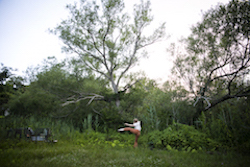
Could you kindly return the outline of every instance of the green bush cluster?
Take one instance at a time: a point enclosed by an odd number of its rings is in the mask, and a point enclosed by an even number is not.
[[[194,127],[182,124],[174,124],[162,131],[154,131],[148,134],[148,144],[152,147],[160,149],[174,150],[173,149],[181,151],[191,151],[193,152],[198,151],[202,151],[208,150],[212,151],[218,149],[219,145],[218,143],[208,137],[206,134],[199,131],[194,128]]]
[[[127,134],[123,136],[118,133],[117,135],[113,134],[114,135],[109,135],[102,133],[91,131],[92,132],[79,133],[78,137],[74,140],[75,144],[79,145],[83,147],[122,147],[120,148],[130,147],[132,146],[131,141],[131,139],[127,140],[124,138],[127,138]]]

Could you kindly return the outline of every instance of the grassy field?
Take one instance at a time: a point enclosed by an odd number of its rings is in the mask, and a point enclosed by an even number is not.
[[[216,153],[210,154],[203,152],[197,152],[193,153],[189,152],[159,150],[155,149],[151,150],[147,148],[139,147],[135,149],[131,146],[125,147],[121,147],[109,145],[96,146],[92,145],[86,145],[86,146],[67,141],[60,141],[56,144],[52,144],[40,142],[39,143],[23,141],[21,142],[5,141],[0,143],[0,166],[3,167],[55,167],[77,167],[81,166],[88,167],[100,167],[98,166],[121,167],[123,166],[128,167],[132,166],[143,167],[171,167],[215,167],[217,166],[234,167],[242,166],[241,167],[249,166],[250,162],[249,156],[232,153],[222,154]]]

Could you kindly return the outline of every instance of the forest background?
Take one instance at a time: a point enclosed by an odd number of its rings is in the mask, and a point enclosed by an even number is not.
[[[36,67],[27,69],[25,78],[13,74],[13,68],[1,65],[1,122],[2,140],[5,135],[4,131],[10,128],[27,127],[37,128],[41,126],[51,127],[57,138],[73,140],[80,133],[90,133],[95,136],[106,134],[102,141],[112,141],[111,145],[125,141],[125,137],[114,133],[125,122],[131,122],[135,117],[142,121],[142,133],[145,137],[139,142],[142,146],[166,149],[187,150],[191,151],[204,150],[222,151],[233,150],[243,153],[249,153],[250,147],[250,104],[249,100],[250,90],[249,74],[250,56],[249,52],[250,48],[250,6],[249,1],[241,1],[233,0],[224,5],[218,5],[204,13],[201,21],[192,27],[190,36],[170,46],[168,50],[174,61],[171,78],[162,85],[157,85],[155,81],[146,77],[142,72],[132,73],[127,73],[139,60],[147,55],[145,48],[162,39],[165,35],[165,23],[160,24],[156,29],[149,34],[147,28],[153,20],[151,13],[149,1],[134,6],[134,15],[130,16],[123,12],[124,4],[122,0],[104,0],[100,2],[83,1],[79,4],[67,5],[70,12],[69,18],[63,21],[56,27],[50,30],[64,42],[63,52],[72,53],[72,57],[59,62],[55,57],[49,57]],[[88,139],[84,144],[92,141]],[[78,144],[82,144],[79,140]]]

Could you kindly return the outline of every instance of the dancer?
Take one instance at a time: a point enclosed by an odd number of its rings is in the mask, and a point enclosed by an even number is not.
[[[134,134],[135,134],[135,137],[134,148],[138,147],[138,139],[140,135],[141,127],[141,122],[136,118],[134,118],[133,123],[134,124],[124,123],[125,126],[130,126],[128,127],[118,129],[119,132],[124,131],[129,131]],[[135,128],[130,128],[133,127]]]

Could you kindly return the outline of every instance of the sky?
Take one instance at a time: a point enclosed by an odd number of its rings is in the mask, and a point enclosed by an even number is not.
[[[2,63],[6,66],[18,69],[17,75],[24,75],[24,71],[29,67],[36,66],[49,56],[55,56],[59,61],[71,56],[71,55],[60,52],[63,44],[57,36],[48,32],[48,28],[52,29],[56,27],[61,21],[69,16],[69,12],[66,8],[66,4],[71,4],[79,0],[0,0],[0,63]],[[155,80],[160,83],[164,82],[168,79],[172,65],[172,59],[168,52],[166,51],[170,43],[176,42],[183,37],[187,37],[191,33],[190,28],[202,19],[202,11],[204,12],[220,3],[225,4],[229,2],[229,0],[151,0],[152,15],[155,17],[151,27],[157,27],[161,22],[166,22],[166,34],[171,36],[147,48],[149,58],[140,60],[140,65],[133,68],[132,71],[144,71],[148,77]],[[140,3],[140,0],[124,0],[126,6],[128,11],[132,11],[133,3]]]

